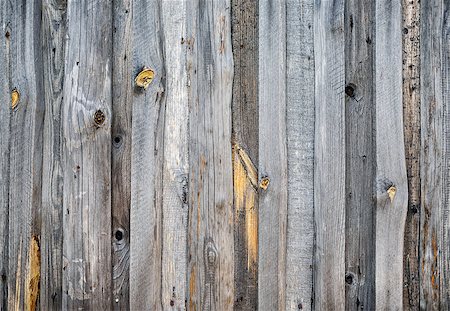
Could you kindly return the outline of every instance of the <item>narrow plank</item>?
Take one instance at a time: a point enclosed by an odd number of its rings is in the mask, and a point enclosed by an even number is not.
[[[1,29],[0,38],[0,63],[3,64],[0,68],[0,104],[0,181],[0,225],[1,229],[0,238],[0,310],[7,310],[8,288],[8,280],[9,276],[8,271],[8,232],[9,226],[8,222],[9,218],[9,170],[10,148],[10,133],[11,103],[10,66],[10,34],[11,19],[9,4],[7,1],[0,1],[0,25]]]
[[[376,233],[375,238],[376,282],[375,286],[376,304],[376,309],[383,310],[403,310],[403,247],[405,220],[407,211],[408,195],[403,128],[402,83],[402,19],[401,2],[393,2],[389,0],[380,0],[376,2],[375,18],[376,22],[375,33],[376,40],[375,49],[376,129],[376,160],[377,164],[376,175],[377,190],[376,199]]]
[[[375,146],[373,137],[375,110],[374,103],[373,76],[373,54],[374,46],[372,42],[374,38],[373,30],[375,9],[374,11],[374,1],[368,0],[361,1],[353,0],[346,1],[345,22],[345,93],[346,153],[346,172],[345,259],[346,268],[345,272],[346,294],[345,299],[346,303],[345,310],[352,310],[371,309],[375,304],[375,264],[374,257],[375,253],[374,230],[375,204],[373,197],[375,166]]]
[[[314,93],[314,32],[313,28],[314,18],[314,0],[288,0],[286,5],[287,41],[287,60],[286,113],[288,174],[288,211],[286,253],[286,309],[293,310],[312,310],[313,270],[312,272],[314,245],[314,124],[315,116]]]
[[[186,42],[188,46],[187,61],[188,74],[189,126],[189,213],[187,238],[188,244],[188,294],[186,308],[190,310],[231,310],[233,306],[234,291],[233,202],[232,159],[231,148],[231,117],[233,67],[230,16],[230,0],[203,1],[187,1],[187,35]]]
[[[235,258],[234,281],[235,287],[234,310],[256,310],[258,301],[258,229],[257,170],[255,166],[258,162],[258,120],[259,116],[258,111],[258,1],[248,0],[232,0],[232,36],[234,67],[233,98],[232,108],[233,170],[234,202],[234,240]]]
[[[186,44],[184,40],[186,36],[186,7],[187,1],[183,0],[175,1],[162,1],[162,23],[164,27],[164,56],[166,75],[166,90],[165,94],[166,102],[164,129],[164,155],[163,190],[164,194],[162,203],[163,217],[162,224],[163,228],[162,243],[163,247],[162,258],[162,305],[164,309],[173,310],[183,310],[185,306],[187,283],[187,239],[188,191],[188,106],[186,60]]]
[[[9,5],[6,12],[11,16],[9,40],[10,61],[9,66],[10,87],[16,88],[18,97],[16,105],[11,117],[10,129],[9,190],[9,229],[8,233],[9,243],[8,298],[8,310],[36,310],[39,291],[40,267],[39,241],[40,237],[40,226],[39,222],[41,201],[42,138],[44,107],[42,89],[42,70],[41,43],[39,39],[41,16],[41,8],[38,2],[15,1]]]
[[[259,231],[258,307],[261,310],[284,310],[286,303],[286,249],[287,205],[287,167],[286,132],[286,0],[275,1],[261,0],[259,4],[259,89],[258,93],[259,101],[259,163],[258,172],[261,185],[259,200]]]
[[[67,9],[67,27],[62,112],[63,146],[62,164],[64,172],[63,177],[64,198],[63,203],[63,296],[62,301],[63,309],[80,309],[109,310],[112,306],[111,275],[111,157],[112,79],[112,6],[111,2],[95,1],[69,1]]]
[[[408,183],[408,210],[406,218],[404,242],[405,246],[403,255],[404,271],[403,277],[404,281],[403,300],[405,310],[416,310],[419,306],[419,246],[420,202],[420,161],[419,163],[421,145],[420,130],[420,27],[420,4],[419,0],[402,0],[402,9],[403,21],[402,25],[403,55],[403,108],[406,160]]]
[[[113,50],[112,103],[112,121],[111,125],[112,141],[111,170],[112,189],[111,193],[112,215],[112,274],[113,283],[112,294],[114,310],[129,310],[129,276],[130,254],[130,216],[131,194],[131,138],[132,94],[133,88],[131,82],[134,78],[132,74],[132,23],[131,0],[118,0],[113,2]]]
[[[345,81],[344,54],[344,4],[343,0],[325,1],[315,0],[314,36],[315,72],[315,140],[314,189],[314,212],[316,236],[315,244],[314,279],[314,309],[321,310],[345,310],[345,288],[344,284],[345,268],[345,165],[345,102],[344,85]]]
[[[146,90],[135,85],[132,100],[132,107],[131,186],[130,237],[130,310],[157,310],[162,309],[161,300],[161,287],[162,195],[163,137],[163,131],[165,108],[164,92],[165,86],[165,72],[162,47],[161,2],[156,0],[147,0],[143,1],[133,1],[131,11],[133,17],[132,24],[133,44],[132,49],[132,71],[135,78],[145,66],[154,71],[154,79]],[[127,83],[134,83],[133,79]]]
[[[450,52],[444,40],[448,40],[449,36],[448,12],[449,6],[441,1],[421,2],[420,63],[421,80],[420,85],[421,94],[420,101],[421,125],[421,190],[420,231],[419,256],[420,308],[424,310],[443,310],[449,308],[449,256],[448,235],[449,191],[448,183],[450,179],[448,170],[449,156],[448,151],[450,147],[449,137],[450,111],[448,103],[450,93],[448,88],[450,68],[448,59]]]
[[[40,306],[42,310],[57,310],[62,309],[62,278],[63,268],[62,263],[63,241],[63,169],[61,162],[62,146],[61,108],[63,99],[64,65],[66,25],[65,17],[67,5],[66,1],[45,0],[42,7],[42,43],[44,86],[45,113],[43,135],[42,200],[41,261]]]

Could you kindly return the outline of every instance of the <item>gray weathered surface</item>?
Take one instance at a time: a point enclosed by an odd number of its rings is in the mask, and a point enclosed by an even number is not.
[[[8,250],[9,268],[7,276],[8,290],[8,310],[22,310],[36,305],[38,297],[39,267],[39,237],[40,233],[39,216],[41,208],[42,130],[44,114],[44,104],[43,100],[41,44],[39,40],[41,9],[37,2],[29,3],[25,1],[16,1],[9,4],[5,12],[12,18],[9,25],[6,51],[9,58],[9,95],[14,87],[20,92],[20,99],[14,111],[11,112],[10,127],[9,182],[9,228],[8,232],[9,244]]]
[[[344,54],[344,0],[323,1],[315,0],[314,38],[315,68],[315,125],[314,204],[315,231],[316,235],[314,265],[314,310],[345,310],[345,289],[344,285],[345,267],[345,145],[345,116],[344,85],[345,81]]]
[[[287,199],[287,162],[286,129],[286,0],[272,2],[268,0],[259,0],[259,7],[259,124],[259,161],[258,174],[260,182],[263,178],[268,178],[270,182],[266,190],[260,187],[259,192],[259,238],[258,305],[260,310],[284,310],[286,303],[286,245]]]
[[[187,31],[186,42],[188,46],[187,61],[187,78],[189,106],[189,198],[188,243],[188,286],[187,309],[192,310],[229,310],[233,308],[234,291],[233,212],[232,208],[233,198],[232,164],[231,151],[231,114],[233,71],[233,62],[231,46],[230,2],[226,0],[208,1],[195,1],[187,1]]]
[[[314,93],[314,44],[313,40],[314,0],[288,0],[286,4],[287,31],[286,70],[287,85],[286,116],[288,175],[288,196],[286,258],[286,310],[312,310],[312,290],[314,238],[314,122],[315,116]]]
[[[113,51],[112,90],[113,94],[112,105],[113,110],[111,128],[112,151],[111,158],[111,188],[112,220],[112,274],[113,282],[112,297],[114,310],[127,310],[129,305],[129,276],[130,254],[130,217],[131,195],[131,152],[132,140],[131,133],[132,125],[131,121],[132,107],[131,103],[133,87],[132,66],[131,35],[132,27],[131,0],[119,0],[114,2],[113,13]]]
[[[45,112],[43,138],[42,200],[42,221],[41,236],[46,238],[41,239],[41,262],[40,305],[42,310],[56,310],[62,308],[62,280],[63,268],[62,264],[63,242],[63,182],[62,147],[62,119],[61,109],[63,98],[66,21],[66,11],[67,5],[66,1],[44,1],[42,9],[42,53],[43,57],[44,93]]]
[[[420,109],[420,7],[419,0],[402,0],[402,6],[403,22],[402,26],[403,50],[403,106],[405,141],[405,155],[407,168],[408,186],[408,210],[405,225],[403,263],[404,261],[404,284],[403,297],[404,309],[415,310],[419,307],[419,230],[421,197],[420,188],[421,188],[420,163],[420,124],[421,120]]]
[[[376,39],[375,58],[376,150],[376,159],[377,163],[376,174],[376,210],[375,253],[376,277],[375,284],[376,308],[382,310],[402,310],[403,292],[403,235],[408,202],[408,194],[403,129],[402,82],[402,20],[401,3],[388,0],[381,0],[376,3],[375,16],[376,20],[375,35]]]
[[[63,309],[110,309],[112,300],[111,289],[112,282],[111,263],[111,160],[112,78],[112,4],[99,1],[68,2],[67,15],[67,32],[65,54],[64,84],[62,109],[63,151],[62,160],[64,181],[63,215]],[[102,124],[96,124],[93,116],[100,111],[106,118]]]
[[[130,310],[141,310],[147,308],[154,310],[161,308],[161,264],[162,168],[164,109],[164,78],[165,72],[161,36],[161,4],[155,0],[134,1],[131,9],[133,18],[132,25],[132,77],[136,76],[145,66],[154,71],[155,75],[151,84],[145,89],[134,86],[134,80],[128,81],[133,84],[132,110],[131,199],[130,222]]]
[[[345,34],[345,62],[346,123],[346,195],[345,254],[346,268],[345,272],[346,294],[346,303],[345,310],[357,310],[373,308],[375,301],[375,263],[373,259],[375,254],[374,228],[375,206],[373,198],[375,163],[375,148],[373,136],[375,114],[373,82],[373,70],[374,24],[373,17],[375,12],[373,1],[348,0],[346,5]]]

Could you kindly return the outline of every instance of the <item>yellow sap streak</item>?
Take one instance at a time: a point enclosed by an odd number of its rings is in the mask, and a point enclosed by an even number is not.
[[[247,246],[247,261],[248,269],[257,262],[258,250],[258,217],[257,210],[255,207],[257,193],[255,189],[257,186],[257,171],[246,152],[238,146],[234,144],[233,149],[233,164],[234,196],[235,212],[240,213],[244,212],[245,218],[245,227]]]
[[[25,295],[25,302],[26,310],[31,311],[36,310],[36,305],[39,294],[40,270],[40,257],[39,242],[37,237],[33,236],[30,243],[29,264],[29,268],[26,280]]]

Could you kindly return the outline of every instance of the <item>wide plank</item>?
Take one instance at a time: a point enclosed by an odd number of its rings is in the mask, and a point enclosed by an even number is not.
[[[315,0],[314,33],[315,75],[315,137],[314,192],[315,244],[314,271],[314,310],[345,310],[345,289],[344,285],[345,269],[345,206],[346,202],[345,187],[346,170],[345,161],[346,154],[345,139],[346,134],[344,87],[345,80],[344,37],[344,0],[323,1]]]
[[[286,126],[288,170],[288,194],[286,258],[286,310],[312,310],[313,270],[312,271],[314,245],[314,132],[315,110],[314,87],[315,83],[314,66],[314,0],[287,0],[286,5],[287,40],[286,45]]]

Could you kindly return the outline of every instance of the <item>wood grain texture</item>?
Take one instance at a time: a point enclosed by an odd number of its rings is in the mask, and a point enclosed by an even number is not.
[[[258,73],[258,1],[248,0],[232,0],[232,30],[234,69],[232,114],[234,147],[233,152],[234,207],[234,235],[235,261],[234,278],[235,286],[234,309],[239,310],[257,310],[258,297],[258,193],[257,170],[255,166],[258,162]]]
[[[153,80],[146,90],[135,85],[132,102],[133,108],[132,114],[131,191],[130,232],[130,310],[161,310],[161,283],[162,199],[162,169],[163,161],[162,157],[164,149],[163,140],[163,131],[165,107],[164,95],[165,83],[165,73],[162,42],[161,7],[160,1],[152,0],[133,1],[132,10],[132,50],[132,68],[134,78],[145,66],[154,71],[155,75]]]
[[[112,6],[110,2],[94,1],[69,1],[67,9],[67,39],[65,51],[65,66],[62,110],[63,148],[62,164],[64,168],[63,230],[63,309],[82,309],[105,310],[112,308],[111,288],[112,284],[111,242],[111,137],[112,97]]]
[[[286,62],[287,66],[286,79],[286,118],[287,140],[288,176],[288,209],[286,253],[286,310],[312,310],[313,270],[312,271],[314,246],[314,127],[315,115],[314,92],[314,42],[313,38],[314,0],[287,0],[286,5],[287,33]]]
[[[9,259],[8,246],[9,226],[8,222],[9,218],[9,170],[10,148],[10,126],[12,98],[11,97],[10,70],[10,34],[11,28],[9,2],[5,1],[0,1],[0,63],[3,64],[0,68],[0,105],[0,193],[0,225],[1,229],[0,238],[0,310],[7,310],[9,269],[8,265]]]
[[[132,110],[133,74],[132,67],[132,19],[131,8],[132,2],[128,0],[115,0],[113,4],[113,54],[112,62],[113,66],[112,75],[112,114],[111,133],[112,137],[111,176],[112,230],[111,234],[112,244],[112,277],[113,281],[112,296],[114,310],[129,310],[129,304],[130,227],[131,183],[131,166],[132,126],[131,122]]]
[[[259,259],[258,282],[258,309],[263,310],[285,310],[286,288],[286,245],[287,199],[287,163],[286,130],[286,0],[272,2],[268,0],[260,0],[259,5],[259,113],[259,181],[266,177],[270,182],[267,189],[260,188],[259,207]]]
[[[420,2],[417,0],[402,0],[402,7],[403,23],[402,21],[403,59],[403,107],[406,159],[408,183],[408,210],[406,218],[404,240],[404,252],[403,256],[404,268],[404,272],[403,276],[404,280],[403,301],[405,309],[416,310],[419,306],[419,245],[420,199],[421,178],[420,171],[420,152],[421,148],[420,127],[421,118],[420,113]]]
[[[345,267],[345,153],[345,112],[344,85],[345,81],[344,54],[344,0],[324,1],[315,0],[314,38],[315,66],[315,123],[314,208],[315,228],[316,232],[314,270],[314,310],[345,310],[345,289],[344,285]]]
[[[206,1],[202,0],[187,1],[187,35],[186,42],[188,46],[187,61],[188,76],[187,80],[189,105],[189,198],[188,243],[188,286],[187,309],[192,310],[229,310],[233,309],[234,288],[233,193],[231,142],[231,114],[233,71],[230,16],[231,9],[229,0]]]
[[[42,90],[42,68],[41,47],[39,37],[40,32],[41,8],[38,2],[15,1],[9,4],[5,14],[11,15],[8,46],[10,60],[9,69],[10,88],[16,88],[21,95],[15,110],[11,112],[10,126],[9,191],[9,228],[8,232],[9,244],[8,296],[8,310],[34,310],[37,301],[39,276],[35,274],[39,269],[39,249],[41,197],[42,143],[42,132],[44,113],[44,106]]]
[[[41,249],[41,278],[40,305],[42,310],[54,310],[62,308],[62,278],[63,268],[62,264],[63,244],[63,167],[61,162],[62,150],[62,132],[61,107],[63,99],[65,43],[66,29],[66,11],[67,5],[66,1],[44,1],[42,9],[42,44],[45,112],[43,138],[42,200]]]
[[[420,99],[421,125],[421,191],[420,234],[419,254],[420,308],[424,310],[443,310],[449,308],[449,247],[448,243],[449,217],[448,201],[449,197],[448,184],[449,179],[448,166],[449,161],[447,153],[450,146],[448,135],[450,110],[447,103],[450,98],[448,85],[450,74],[448,59],[450,52],[445,41],[449,39],[448,10],[448,4],[438,1],[421,2],[421,30],[420,65],[421,79],[420,83],[421,95]]]
[[[162,305],[164,309],[173,310],[184,310],[187,291],[187,228],[188,206],[188,111],[186,59],[186,9],[187,1],[183,0],[175,1],[162,1],[162,14],[164,57],[166,73],[166,79],[164,131],[164,154],[163,189],[164,193],[162,205],[163,210],[162,259]]]
[[[403,310],[403,238],[408,199],[408,194],[403,129],[402,80],[402,18],[401,3],[387,0],[378,0],[376,4],[375,17],[376,21],[375,34],[376,39],[375,48],[376,136],[376,159],[377,163],[376,176],[376,185],[377,193],[375,249],[376,271],[375,293],[376,297],[376,308],[382,310]]]
[[[345,265],[346,301],[345,310],[373,309],[375,302],[375,263],[373,259],[375,254],[374,229],[375,206],[373,197],[375,166],[375,146],[373,136],[375,115],[373,81],[373,65],[374,35],[373,31],[375,10],[373,1],[361,1],[348,0],[346,3],[345,20],[345,91],[346,161],[346,191],[345,240]]]

